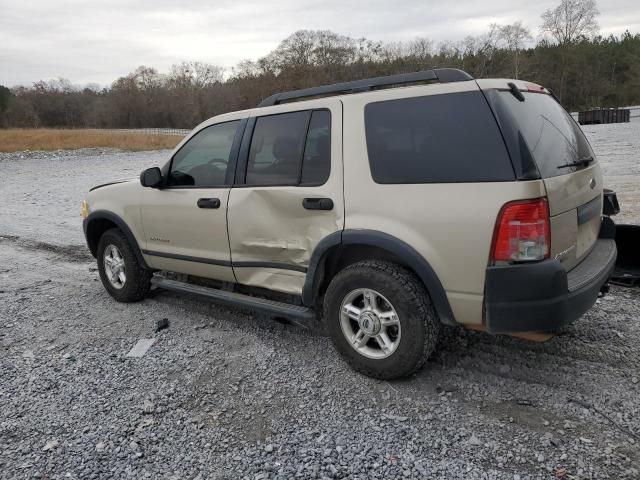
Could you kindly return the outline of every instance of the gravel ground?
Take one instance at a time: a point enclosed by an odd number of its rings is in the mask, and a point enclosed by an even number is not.
[[[640,291],[615,287],[581,320],[544,344],[450,328],[446,329],[437,352],[422,371],[410,379],[391,382],[377,381],[352,372],[336,354],[328,338],[245,311],[225,308],[187,296],[158,291],[142,303],[125,305],[114,302],[101,287],[93,259],[87,254],[80,226],[79,205],[88,186],[112,179],[135,176],[145,167],[161,164],[169,152],[123,152],[88,150],[71,152],[1,154],[2,184],[0,188],[0,478],[250,478],[288,478],[603,479],[640,479],[640,322]],[[601,159],[610,185],[630,185],[622,207],[637,198],[638,164],[633,162],[640,135],[593,125],[587,131]],[[125,356],[142,337],[157,340],[142,359]],[[154,333],[154,323],[167,317],[169,328]],[[625,213],[624,221],[638,222],[638,209]],[[627,148],[612,140],[615,135],[628,139]]]

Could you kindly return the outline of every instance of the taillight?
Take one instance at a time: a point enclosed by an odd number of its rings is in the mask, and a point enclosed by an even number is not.
[[[509,202],[502,207],[497,219],[493,242],[492,255],[492,261],[522,262],[542,260],[549,257],[550,247],[550,227],[548,203],[544,197],[538,199]]]

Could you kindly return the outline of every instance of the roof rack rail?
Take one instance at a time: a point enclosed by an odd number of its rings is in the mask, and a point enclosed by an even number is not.
[[[473,80],[472,76],[462,70],[449,68],[442,68],[411,73],[377,77],[366,79],[321,86],[274,94],[263,100],[257,107],[267,107],[305,98],[357,93],[396,86],[431,81],[444,83]]]

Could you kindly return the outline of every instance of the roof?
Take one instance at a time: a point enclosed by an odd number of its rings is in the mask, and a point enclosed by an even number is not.
[[[395,87],[428,82],[446,83],[473,80],[472,76],[462,70],[447,68],[442,68],[411,73],[377,77],[309,88],[274,94],[262,101],[257,107],[266,107],[314,97],[323,97],[337,95],[350,94]]]

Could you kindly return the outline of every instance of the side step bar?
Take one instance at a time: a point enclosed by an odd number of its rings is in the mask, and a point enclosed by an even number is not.
[[[152,285],[162,289],[199,295],[223,304],[237,307],[241,307],[262,312],[271,315],[284,317],[290,319],[299,325],[308,328],[318,328],[315,312],[310,308],[256,297],[192,284],[168,279],[161,277],[153,277],[151,280]]]

